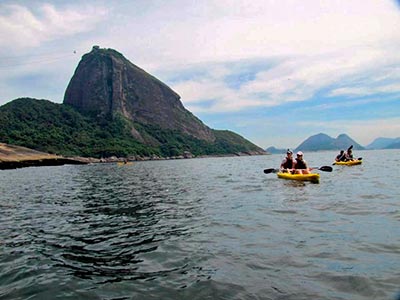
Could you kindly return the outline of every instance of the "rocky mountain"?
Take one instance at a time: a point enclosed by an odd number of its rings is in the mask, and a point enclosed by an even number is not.
[[[359,144],[347,135],[345,134],[340,134],[336,139],[334,145],[338,148],[336,148],[337,150],[340,149],[346,150],[350,145],[353,145],[355,150],[363,150],[366,148]],[[334,148],[333,150],[335,150]]]
[[[380,137],[378,138],[377,138],[371,143],[366,146],[366,149],[400,149],[400,137],[398,138],[388,138]]]
[[[319,133],[319,134],[309,137],[298,146],[296,147],[295,151],[301,150],[302,151],[313,151],[330,150],[334,150],[347,149],[351,145],[353,145],[355,150],[362,150],[365,148],[345,134],[340,134],[337,138],[333,138],[323,133]]]
[[[0,142],[17,145],[55,154],[94,157],[124,156],[137,157],[173,157],[185,155],[200,155],[265,154],[264,150],[237,134],[226,130],[214,130],[204,124],[182,105],[179,95],[162,82],[130,62],[121,54],[111,49],[101,49],[95,45],[90,53],[83,56],[66,90],[63,104],[56,104],[49,101],[29,98],[16,99],[0,107]]]
[[[198,139],[210,142],[215,141],[215,136],[210,128],[205,125],[182,105],[179,95],[166,85],[128,60],[120,53],[112,49],[101,49],[95,45],[91,52],[83,56],[65,92],[64,103],[72,106],[82,113],[89,113],[99,115],[110,116],[120,114],[130,121],[142,124],[149,124],[159,126],[160,128],[174,130],[190,135]],[[133,126],[132,133],[138,140],[147,143],[151,142]]]
[[[8,145],[0,142],[0,170],[7,169],[12,169],[24,167],[37,166],[53,166],[67,164],[85,164],[90,162],[88,161],[83,161],[50,154],[41,152],[27,148],[13,145]]]
[[[384,148],[387,149],[400,149],[400,141],[398,142],[393,143],[386,147]]]
[[[267,147],[269,148],[265,149],[267,153],[276,154],[282,154],[286,153],[287,149],[280,149],[273,146],[270,146],[272,147]]]

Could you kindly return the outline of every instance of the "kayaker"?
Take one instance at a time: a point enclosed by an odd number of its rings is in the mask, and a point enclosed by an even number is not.
[[[345,161],[346,159],[346,155],[344,150],[340,150],[340,153],[336,156],[335,161],[339,162],[340,161]]]
[[[303,158],[303,153],[302,151],[298,151],[296,154],[296,159],[295,159],[293,168],[295,169],[294,172],[296,174],[310,174],[310,170],[308,167],[307,163]]]
[[[352,152],[353,145],[351,145],[347,150],[345,156],[345,161],[350,161],[354,160],[354,158]]]
[[[280,166],[281,173],[282,172],[290,172],[293,168],[294,163],[293,156],[293,152],[289,149],[287,149],[286,156],[282,162]]]

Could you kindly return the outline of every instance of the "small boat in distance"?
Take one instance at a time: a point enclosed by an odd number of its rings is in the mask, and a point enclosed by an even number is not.
[[[120,166],[124,166],[133,165],[133,162],[127,161],[129,162],[117,162],[117,165]]]
[[[358,158],[360,159],[345,161],[337,161],[332,164],[334,165],[345,165],[349,166],[358,165],[362,164],[362,159]]]

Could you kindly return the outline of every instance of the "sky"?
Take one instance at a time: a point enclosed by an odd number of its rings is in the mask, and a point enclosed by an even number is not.
[[[13,1],[1,0],[0,5],[0,105],[21,97],[30,97],[62,103],[65,90],[82,56],[91,51],[93,45],[117,50],[133,63],[164,82],[180,95],[183,105],[211,128],[234,131],[261,147],[294,148],[311,135],[322,133],[335,137],[344,132],[364,147],[378,137],[400,137],[400,0],[332,0],[328,1],[306,0],[190,0],[50,1]]]

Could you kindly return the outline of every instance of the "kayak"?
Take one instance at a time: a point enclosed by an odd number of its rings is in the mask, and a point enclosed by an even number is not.
[[[319,183],[320,174],[316,173],[304,174],[294,174],[283,172],[278,172],[277,174],[278,178],[294,180],[305,181],[309,181],[315,183]]]
[[[358,165],[362,164],[362,160],[354,160],[350,161],[344,161],[334,162],[333,165],[346,165],[350,166],[354,165]]]
[[[117,162],[118,167],[119,166],[124,166],[131,165],[134,163],[132,162]]]

